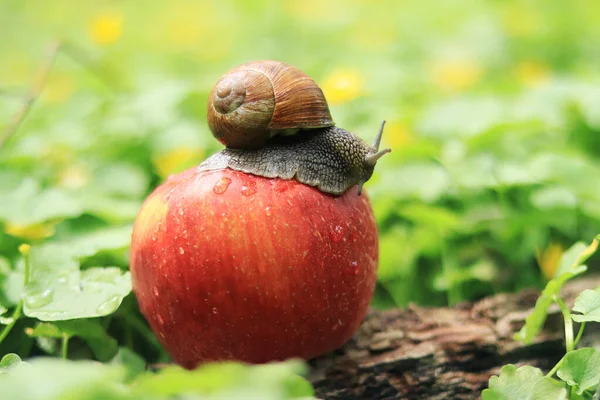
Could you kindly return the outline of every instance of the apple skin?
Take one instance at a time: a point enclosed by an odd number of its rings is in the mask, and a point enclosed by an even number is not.
[[[365,192],[359,197],[355,186],[338,198],[293,180],[269,179],[227,169],[198,172],[193,168],[170,178],[146,198],[134,224],[130,257],[133,286],[141,311],[161,343],[176,362],[187,368],[193,368],[202,362],[232,360],[260,363],[297,357],[307,359],[330,352],[345,343],[358,328],[365,316],[375,287],[378,258],[378,232],[371,206]]]

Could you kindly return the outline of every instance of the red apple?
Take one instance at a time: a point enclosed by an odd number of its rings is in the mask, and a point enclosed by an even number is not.
[[[338,198],[293,180],[269,179],[230,170],[196,172],[192,169],[168,179],[149,196],[135,221],[131,249],[131,268],[133,286],[141,311],[162,344],[176,362],[188,368],[207,361],[237,360],[258,363],[297,357],[308,359],[332,351],[346,342],[358,328],[365,315],[374,290],[378,258],[378,233],[372,209],[366,194],[358,196],[356,186]]]

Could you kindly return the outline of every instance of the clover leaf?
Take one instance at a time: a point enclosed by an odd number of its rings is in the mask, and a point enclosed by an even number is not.
[[[576,393],[580,395],[587,390],[597,386],[600,382],[600,352],[592,348],[583,348],[569,352],[565,355],[557,372],[557,376],[571,386],[575,387]]]
[[[540,369],[529,366],[525,366],[518,368],[514,365],[511,364],[503,366],[499,376],[492,376],[489,381],[489,388],[482,391],[482,400],[510,400],[514,399],[525,400],[567,400],[567,391],[563,384],[551,378],[545,377]]]

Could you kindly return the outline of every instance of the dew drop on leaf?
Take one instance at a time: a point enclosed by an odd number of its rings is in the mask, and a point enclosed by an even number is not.
[[[119,306],[121,301],[120,297],[115,295],[110,298],[106,301],[102,303],[98,306],[96,310],[98,314],[103,315],[107,315],[115,311]]]
[[[46,289],[41,291],[35,291],[31,293],[26,293],[24,301],[26,306],[31,309],[37,309],[42,307],[52,302],[54,294],[54,291],[51,289]]]

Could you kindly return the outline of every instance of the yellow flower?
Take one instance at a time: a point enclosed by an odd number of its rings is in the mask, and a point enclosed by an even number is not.
[[[482,68],[472,60],[468,59],[460,59],[458,60],[448,60],[435,63],[431,66],[430,71],[433,81],[439,86],[448,90],[459,90],[468,88],[478,81],[482,74]]]
[[[186,147],[179,147],[181,148],[176,148],[166,153],[153,158],[153,163],[159,175],[164,178],[172,174],[183,171],[185,169],[190,167],[195,164],[199,163],[203,155],[203,151],[200,149],[193,149]]]
[[[360,96],[364,85],[364,78],[360,75],[358,71],[349,69],[339,69],[334,71],[326,78],[321,87],[328,102],[332,104],[338,104],[350,101]]]
[[[28,256],[29,255],[31,246],[28,244],[21,244],[18,249],[20,253],[24,256]]]
[[[70,189],[80,189],[85,186],[89,181],[89,174],[85,166],[81,165],[69,165],[60,171],[57,177],[58,185]]]
[[[104,46],[111,44],[117,41],[122,36],[123,20],[122,15],[118,13],[106,13],[95,18],[90,22],[89,29],[89,36],[94,43]]]
[[[55,232],[55,227],[58,222],[43,222],[45,223],[40,223],[28,225],[24,225],[8,223],[5,224],[5,232],[10,235],[13,236],[30,240],[37,240],[47,238],[53,236]]]
[[[533,85],[539,84],[543,82],[548,80],[551,74],[550,68],[545,64],[541,62],[534,60],[529,60],[521,63],[517,65],[515,73],[520,81],[526,84]]]
[[[400,121],[390,121],[386,123],[384,137],[387,146],[393,148],[397,149],[401,148],[407,144],[413,139],[413,135],[408,126],[404,123]]]
[[[559,243],[551,242],[545,250],[541,251],[537,250],[536,256],[539,266],[542,272],[547,279],[553,279],[562,256],[564,252],[563,246]]]

